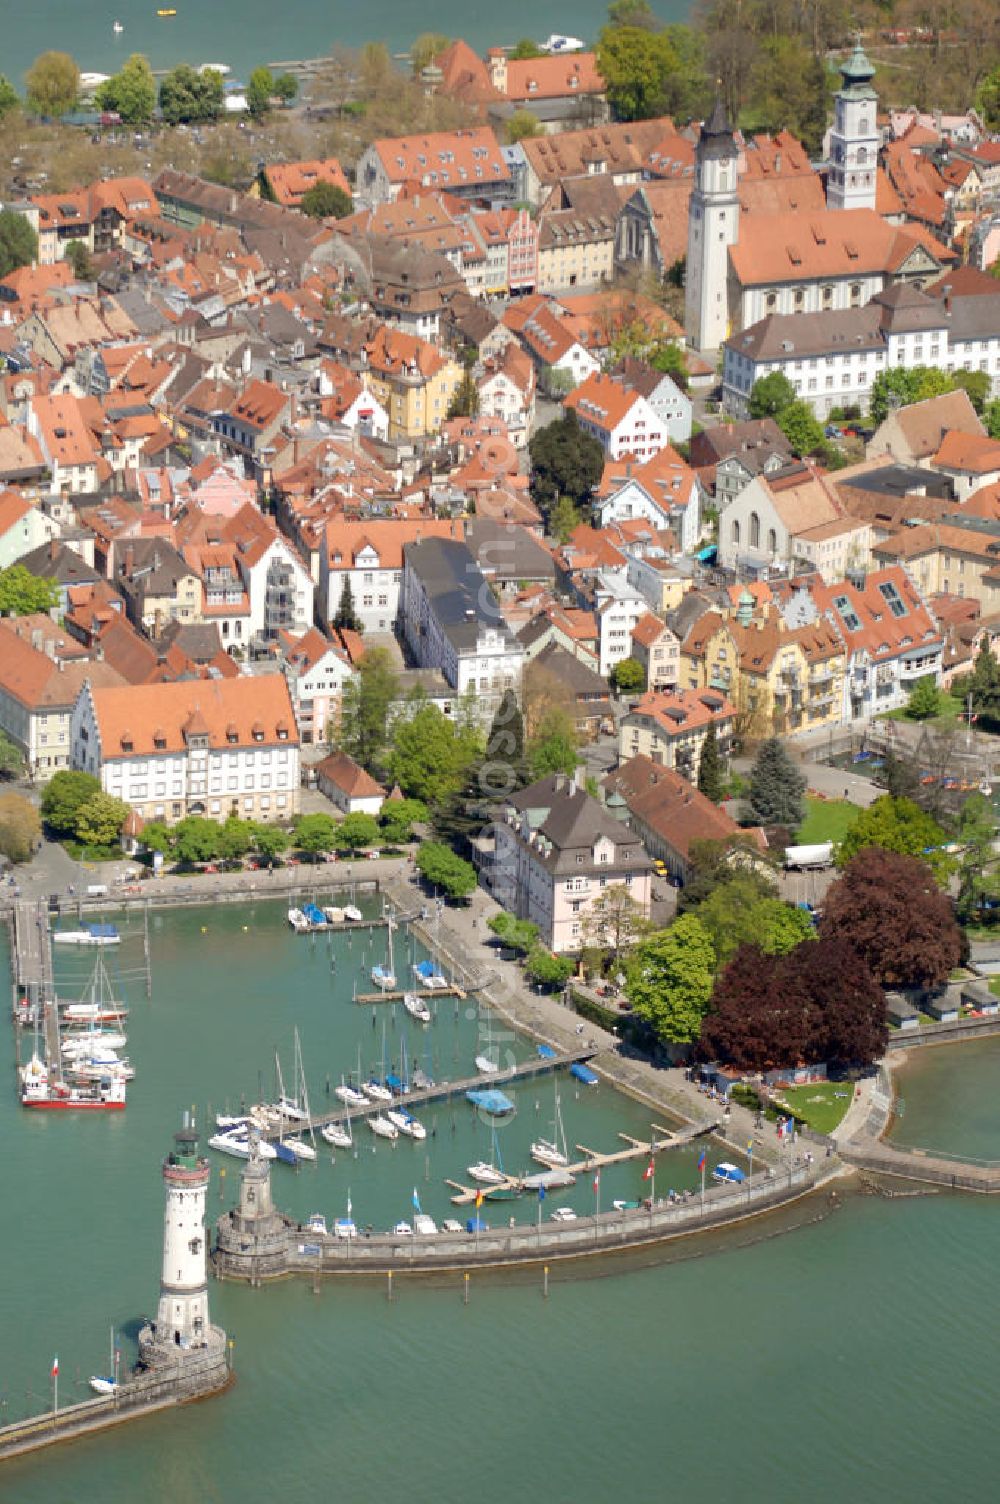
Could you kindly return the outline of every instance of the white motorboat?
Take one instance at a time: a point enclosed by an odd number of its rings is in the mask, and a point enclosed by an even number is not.
[[[76,930],[55,930],[52,934],[53,943],[87,946],[100,946],[117,945],[121,943],[120,933],[115,926],[102,923],[90,923]]]
[[[472,1180],[478,1183],[488,1185],[500,1185],[505,1183],[508,1177],[495,1166],[486,1162],[481,1161],[467,1167],[467,1173]]]
[[[373,966],[370,973],[373,983],[383,991],[395,990],[397,983],[395,971],[393,952],[393,939],[394,923],[390,914],[387,918],[387,951],[385,965],[380,963]]]
[[[585,43],[580,39],[570,36],[552,33],[544,43],[539,44],[539,50],[546,54],[555,55],[582,51]]]
[[[368,1125],[376,1135],[393,1141],[398,1138],[398,1129],[384,1115],[378,1114],[367,1119]]]
[[[116,19],[113,24],[113,33],[116,35],[120,35],[124,29],[123,25],[120,21]],[[91,1381],[92,1385],[94,1384],[93,1378]],[[105,1392],[111,1392],[110,1390]]]
[[[309,1216],[306,1225],[306,1230],[311,1233],[323,1236],[328,1236],[328,1230],[325,1215],[318,1213],[314,1213]]]
[[[365,1093],[351,1086],[342,1085],[334,1089],[334,1095],[348,1107],[367,1107],[372,1104]]]
[[[250,1158],[250,1146],[248,1134],[236,1130],[225,1133],[219,1133],[207,1139],[209,1146],[220,1152],[245,1160]],[[257,1146],[260,1156],[265,1159],[274,1160],[278,1157],[274,1146],[265,1140],[260,1140]]]
[[[99,1081],[106,1078],[113,1078],[125,1081],[133,1080],[136,1072],[127,1059],[116,1059],[110,1060],[94,1060],[86,1059],[65,1064],[65,1075],[79,1081]]]
[[[280,1140],[283,1148],[291,1152],[298,1160],[315,1161],[317,1157],[317,1150],[296,1136]]]
[[[73,1003],[63,1006],[61,1010],[61,1020],[67,1027],[89,1027],[95,1024],[106,1023],[121,1023],[127,1015],[127,1009],[121,1004],[110,1002],[106,1005],[98,1003]]]
[[[352,1144],[352,1136],[341,1124],[331,1123],[322,1127],[320,1131],[324,1141],[337,1148],[349,1148]]]
[[[287,910],[287,916],[288,922],[292,929],[297,933],[302,933],[307,932],[310,928],[310,923],[306,916],[300,908],[294,907]]]
[[[361,910],[357,907],[353,905],[348,905],[343,908],[343,920],[354,923],[362,922],[364,917]]]
[[[389,1088],[371,1079],[365,1084],[364,1095],[372,1101],[379,1102],[392,1102],[393,1094]]]
[[[385,1115],[388,1121],[404,1134],[417,1140],[425,1139],[427,1135],[424,1125],[404,1109],[390,1109]]]
[[[335,906],[324,906],[323,912],[328,922],[332,924],[339,924],[343,922],[345,916],[343,908]]]
[[[103,1396],[112,1396],[117,1392],[118,1386],[113,1378],[103,1376],[93,1375],[88,1380],[91,1389],[97,1394]],[[121,27],[116,24],[116,29],[120,31]]]
[[[217,1114],[215,1118],[215,1122],[217,1129],[225,1131],[225,1130],[240,1129],[245,1128],[250,1119],[246,1116],[236,1116],[224,1114]]]
[[[403,1005],[408,1014],[423,1023],[430,1023],[432,1019],[431,1011],[420,996],[411,992],[406,992],[403,998]]]
[[[484,1054],[480,1054],[475,1057],[475,1064],[478,1071],[482,1074],[496,1074],[499,1070],[499,1064],[490,1057]]]
[[[88,1030],[82,1033],[67,1036],[62,1042],[62,1052],[65,1057],[77,1057],[98,1050],[106,1049],[115,1050],[122,1048],[127,1044],[127,1036],[120,1032],[97,1030]]]

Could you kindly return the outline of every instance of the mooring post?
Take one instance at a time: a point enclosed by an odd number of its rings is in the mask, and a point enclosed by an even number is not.
[[[469,1286],[470,1276],[468,1272],[464,1272],[463,1304],[467,1306],[469,1302]]]
[[[545,1265],[543,1268],[543,1298],[548,1299],[549,1291],[549,1266]]]

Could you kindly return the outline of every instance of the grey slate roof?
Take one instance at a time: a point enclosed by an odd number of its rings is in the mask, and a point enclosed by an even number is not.
[[[99,571],[88,565],[81,555],[56,540],[49,540],[16,561],[35,576],[42,579],[53,579],[63,586],[92,583],[100,578]]]
[[[441,628],[457,653],[474,651],[481,631],[487,629],[498,631],[513,644],[513,639],[474,556],[466,544],[454,539],[432,538],[404,546],[406,566],[414,570],[422,582]]]
[[[523,527],[485,518],[473,518],[466,524],[466,542],[487,577],[505,581],[523,579],[553,581],[555,577],[555,563],[550,553]]]
[[[551,850],[535,846],[535,857],[550,873],[584,875],[596,871],[617,873],[622,867],[636,874],[650,870],[651,864],[640,839],[604,808],[601,803],[559,773],[532,784],[512,797],[508,803],[516,811],[527,816],[531,827],[551,843]],[[612,864],[595,864],[587,855],[602,835],[615,843],[615,856]],[[577,856],[583,854],[585,860],[579,864]]]

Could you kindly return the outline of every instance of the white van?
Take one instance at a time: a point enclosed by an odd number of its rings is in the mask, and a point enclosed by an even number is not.
[[[89,884],[86,888],[86,896],[90,898],[98,898],[107,897],[109,893],[109,887],[105,884]]]

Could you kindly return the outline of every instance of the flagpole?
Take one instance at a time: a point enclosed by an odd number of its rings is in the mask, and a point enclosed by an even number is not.
[[[704,1150],[701,1167],[701,1211],[704,1212],[705,1184],[705,1172],[706,1168],[704,1154]]]
[[[58,1360],[57,1358],[53,1370],[54,1402],[53,1411],[58,1412]]]

